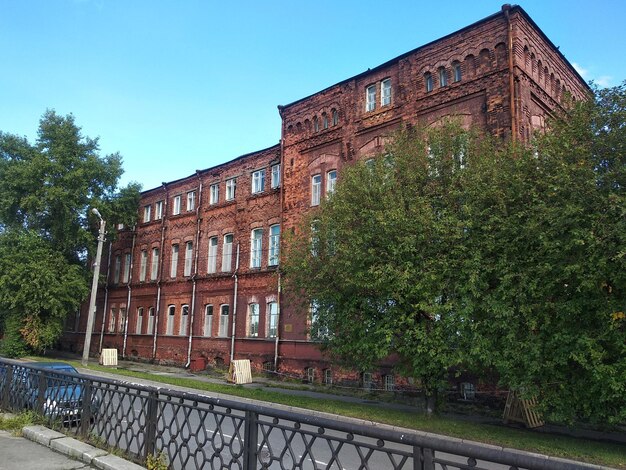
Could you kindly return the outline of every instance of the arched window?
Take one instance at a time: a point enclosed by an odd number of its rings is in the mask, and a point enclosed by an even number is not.
[[[456,82],[460,82],[462,79],[462,71],[460,62],[453,62],[452,66],[453,70],[453,81]]]
[[[313,131],[315,132],[319,132],[320,128],[319,127],[319,121],[317,116],[314,116],[313,119]]]
[[[448,81],[447,72],[445,68],[441,66],[438,70],[439,78],[439,85],[440,87],[444,87],[448,85]]]
[[[323,129],[328,129],[329,125],[329,121],[327,113],[324,112],[322,115],[322,123]]]
[[[431,92],[433,89],[433,81],[431,73],[428,72],[424,74],[424,78],[425,88],[426,92]]]
[[[338,124],[338,112],[336,109],[332,109],[331,113],[332,115],[332,125],[334,126]]]

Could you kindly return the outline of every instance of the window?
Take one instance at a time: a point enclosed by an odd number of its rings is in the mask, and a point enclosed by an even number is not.
[[[323,380],[324,384],[328,386],[332,385],[332,370],[330,369],[324,369],[323,372]]]
[[[375,109],[376,103],[375,104],[376,98],[376,87],[375,85],[371,85],[366,88],[366,112],[372,111]]]
[[[424,79],[426,92],[431,92],[433,89],[433,81],[431,73],[425,73],[424,75]]]
[[[384,390],[387,391],[394,391],[395,387],[395,378],[393,375],[389,374],[384,376]]]
[[[251,237],[251,251],[250,268],[260,268],[261,266],[262,245],[263,229],[259,229],[252,230]]]
[[[313,119],[313,124],[314,132],[319,132],[320,128],[319,127],[319,121],[317,116],[314,116]]]
[[[184,276],[187,277],[191,276],[192,271],[193,251],[193,243],[189,240],[185,245],[185,255],[184,272]]]
[[[322,125],[323,129],[328,129],[329,125],[329,121],[328,116],[326,113],[323,113],[322,116]]]
[[[212,237],[209,239],[208,256],[208,261],[207,272],[210,274],[216,272],[217,252],[217,245],[218,241],[217,237]]]
[[[170,276],[171,278],[175,278],[177,273],[178,258],[179,250],[179,245],[175,243],[172,247],[171,255]]]
[[[175,318],[175,306],[173,305],[169,305],[168,308],[168,313],[166,327],[166,335],[173,335],[174,322]]]
[[[215,183],[217,184],[214,184],[210,185],[209,200],[209,204],[217,204],[219,201],[219,184]]]
[[[195,191],[191,191],[187,193],[187,211],[191,211],[195,210],[195,198],[196,194]]]
[[[372,374],[368,372],[364,372],[362,375],[362,381],[363,389],[367,391],[371,391],[373,385],[373,381]]]
[[[131,253],[126,253],[125,255],[124,264],[123,279],[123,283],[128,283],[130,278]]]
[[[462,75],[461,64],[458,62],[454,62],[452,68],[453,66],[453,78],[454,82],[458,82],[462,80]]]
[[[331,113],[332,115],[332,125],[334,126],[338,124],[338,112],[336,109],[332,109]]]
[[[142,328],[143,318],[144,308],[140,306],[137,310],[137,315],[136,319],[135,332],[137,334],[141,334],[142,332]]]
[[[337,172],[336,170],[332,170],[327,173],[326,184],[326,193],[327,195],[332,194],[335,190],[336,180],[337,176]]]
[[[221,305],[220,310],[219,328],[218,335],[221,337],[228,337],[228,325],[229,305]]]
[[[386,79],[381,82],[381,106],[386,106],[391,104],[391,79]]]
[[[155,220],[159,220],[162,219],[163,213],[163,201],[157,201],[155,205]]]
[[[114,284],[118,284],[120,279],[121,263],[121,259],[120,255],[116,255],[114,263],[114,276],[113,280]]]
[[[116,322],[117,308],[112,307],[110,310],[110,315],[108,327],[108,332],[111,333],[115,333]]]
[[[222,257],[222,269],[221,267],[222,272],[230,272],[231,270],[232,255],[233,239],[233,234],[224,234]]]
[[[205,305],[205,315],[203,329],[203,336],[208,337],[212,336],[213,313],[213,305]]]
[[[274,189],[278,188],[280,185],[280,164],[276,164],[271,166],[271,188]]]
[[[119,309],[119,318],[118,329],[117,331],[121,333],[126,331],[125,326],[126,325],[127,313],[126,308],[123,307]]]
[[[265,176],[265,170],[258,170],[252,173],[252,192],[253,194],[265,191],[264,190]]]
[[[153,334],[154,332],[155,307],[150,307],[149,309],[148,322],[146,332],[146,334]]]
[[[237,179],[233,178],[226,181],[226,194],[225,198],[228,202],[228,200],[232,200],[235,198],[236,188],[236,180]]]
[[[444,67],[440,67],[438,71],[439,75],[439,85],[440,87],[444,87],[448,85],[448,81],[447,72],[445,68]]]
[[[276,338],[278,333],[278,302],[269,302],[267,305],[267,310],[266,315],[268,316],[268,320],[267,337],[270,338]]]
[[[172,215],[176,215],[180,214],[181,210],[181,197],[180,195],[173,197]]]
[[[320,174],[312,176],[311,191],[311,205],[316,206],[320,204],[321,190],[321,176]]]
[[[248,334],[249,337],[258,337],[259,329],[259,319],[260,315],[259,308],[259,303],[251,303],[249,306],[249,311]]]
[[[187,333],[188,322],[189,314],[189,306],[187,305],[182,305],[181,310],[181,320],[179,330],[179,335],[184,337]]]
[[[269,244],[269,248],[268,265],[273,266],[278,265],[279,261],[280,237],[280,225],[277,224],[270,227]]]
[[[311,255],[315,257],[318,255],[319,239],[319,219],[314,219],[311,224]]]
[[[315,381],[315,369],[312,367],[308,367],[305,369],[305,373],[307,382],[312,383]]]
[[[145,223],[150,221],[151,219],[151,205],[144,206],[143,222]]]
[[[145,282],[146,278],[147,270],[147,264],[148,254],[147,250],[142,250],[140,254],[140,282]]]
[[[151,275],[151,280],[157,280],[158,275],[159,257],[159,249],[157,248],[153,248],[152,250],[151,265],[151,270],[150,277]]]

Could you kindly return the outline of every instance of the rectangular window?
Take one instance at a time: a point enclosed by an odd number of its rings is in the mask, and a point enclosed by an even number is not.
[[[219,184],[215,183],[217,184],[213,184],[210,186],[209,201],[210,204],[217,204],[219,201]]]
[[[260,311],[258,303],[253,303],[249,305],[249,312],[248,335],[250,337],[258,337],[259,329],[259,325]]]
[[[207,273],[216,273],[217,253],[217,249],[218,241],[217,237],[212,237],[209,239],[208,258],[208,264]]]
[[[121,333],[126,331],[125,326],[127,313],[126,308],[120,308],[119,311],[119,318],[118,329],[117,331]]]
[[[232,200],[235,198],[236,188],[236,180],[237,179],[233,178],[226,181],[226,194],[225,198],[228,202],[228,200]]]
[[[117,308],[111,308],[110,310],[110,314],[108,328],[108,332],[111,333],[115,333],[116,322],[117,312]]]
[[[231,270],[232,259],[233,239],[233,234],[224,234],[222,257],[222,269],[221,267],[222,272],[230,272]]]
[[[376,87],[375,85],[371,85],[366,88],[366,110],[367,112],[372,111],[375,109],[376,103]]]
[[[280,164],[276,164],[271,166],[271,188],[274,189],[278,188],[280,185]]]
[[[175,278],[177,273],[178,258],[179,250],[179,245],[175,243],[172,247],[171,254],[170,275],[171,278]]]
[[[181,320],[179,330],[179,336],[183,336],[187,335],[187,331],[189,315],[189,306],[184,304],[181,308]]]
[[[124,283],[128,283],[129,281],[130,275],[131,255],[130,253],[126,253],[124,258],[123,284]]]
[[[384,376],[384,390],[387,391],[394,391],[395,387],[395,379],[394,375],[389,374]]]
[[[162,219],[163,213],[163,201],[157,201],[155,204],[155,220],[159,220]]]
[[[203,329],[203,336],[207,337],[211,337],[212,335],[213,312],[213,305],[205,305],[205,315]]]
[[[140,254],[140,282],[145,282],[147,273],[147,263],[148,255],[147,250],[142,250]]]
[[[273,266],[278,265],[279,261],[280,237],[280,224],[270,226],[269,244],[269,248],[268,265]]]
[[[159,249],[157,248],[153,248],[152,250],[151,263],[151,271],[150,276],[152,281],[158,280],[157,279],[158,275],[159,259]]]
[[[142,332],[143,315],[144,311],[143,307],[139,307],[137,310],[136,324],[135,327],[135,334],[141,334]]]
[[[332,194],[335,190],[336,180],[337,176],[337,172],[336,170],[332,170],[327,173],[326,184],[326,193],[327,195]]]
[[[175,306],[173,305],[169,305],[168,307],[168,311],[166,327],[166,335],[173,335],[174,328],[175,314]]]
[[[320,174],[312,176],[311,191],[311,205],[316,206],[320,204],[321,190],[321,176]]]
[[[151,205],[144,206],[143,222],[146,223],[150,221],[151,219]]]
[[[191,276],[192,271],[193,253],[193,243],[189,240],[185,245],[185,253],[184,272],[184,276],[187,277]]]
[[[267,311],[266,315],[268,316],[268,320],[267,337],[270,338],[276,338],[278,333],[278,302],[269,302],[267,305]]]
[[[154,332],[155,308],[154,307],[150,307],[149,309],[148,322],[146,330],[146,334],[152,335]]]
[[[176,215],[180,214],[181,210],[181,197],[180,195],[173,197],[172,215]]]
[[[218,335],[221,337],[228,337],[228,327],[229,305],[221,305],[220,310],[219,328]]]
[[[196,194],[195,191],[189,191],[191,192],[187,192],[187,203],[186,207],[187,211],[191,211],[195,210],[195,198]]]
[[[386,79],[381,82],[381,106],[386,106],[391,104],[391,79]]]
[[[114,262],[114,275],[113,280],[114,284],[118,284],[120,280],[121,264],[121,259],[120,255],[116,255]]]
[[[265,169],[261,170],[258,170],[252,173],[252,189],[251,191],[253,194],[265,191],[264,190],[265,176]]]
[[[250,268],[261,268],[262,245],[263,229],[254,229],[251,234],[251,249]]]

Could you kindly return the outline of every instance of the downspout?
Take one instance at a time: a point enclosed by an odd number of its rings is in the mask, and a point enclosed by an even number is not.
[[[165,233],[165,220],[168,213],[168,195],[167,184],[163,182],[163,187],[165,190],[165,195],[163,207],[163,211],[161,221],[161,235],[159,261],[160,266],[158,267],[157,286],[157,296],[155,316],[153,338],[153,346],[152,359],[155,360],[156,356],[157,340],[160,311],[161,288],[164,254],[163,250]]]
[[[236,331],[236,321],[237,303],[238,281],[238,274],[240,250],[240,246],[238,242],[237,245],[236,263],[235,270],[233,275],[234,279],[233,309],[232,332],[231,337],[231,341],[230,362],[232,363],[234,356],[235,339]]]
[[[280,229],[282,234],[284,232],[284,228],[283,224],[284,220],[283,214],[284,178],[285,171],[284,162],[285,161],[284,154],[285,123],[283,119],[283,107],[279,106],[278,108],[281,119],[280,161],[280,187],[279,191],[280,203]],[[277,314],[275,346],[274,357],[274,372],[278,372],[279,343],[280,339],[281,300],[282,287],[281,283],[282,279],[280,268],[280,249],[279,254],[279,261],[277,285]],[[282,244],[283,237],[281,237],[278,243]]]
[[[507,21],[508,49],[509,86],[510,90],[510,99],[511,121],[512,142],[516,142],[518,137],[517,132],[517,110],[515,96],[514,64],[513,59],[513,38],[512,23],[510,17],[510,13],[511,5],[507,4],[502,7]]]
[[[127,286],[128,291],[126,307],[126,314],[124,330],[124,335],[122,355],[122,359],[124,359],[126,354],[127,339],[128,333],[128,328],[129,318],[131,311],[130,307],[131,303],[131,299],[132,287],[131,288],[132,280],[133,269],[134,259],[134,253],[136,238],[136,224],[133,228],[133,237],[131,246],[130,259],[129,276]]]
[[[107,311],[108,309],[108,294],[109,288],[108,290],[110,271],[110,266],[112,246],[112,240],[109,243],[108,253],[107,270],[105,284],[105,291],[103,311],[102,324],[101,329],[99,349],[99,353],[102,353],[103,337],[105,328]]]
[[[190,309],[189,334],[188,344],[187,361],[185,368],[189,367],[191,360],[192,341],[193,333],[194,317],[196,296],[196,292],[198,268],[199,247],[200,229],[201,224],[200,213],[200,206],[202,199],[202,189],[203,187],[202,182],[199,182],[198,197],[198,202],[196,206],[197,229],[194,243],[195,245],[195,251],[193,272],[192,279],[192,295]],[[200,173],[197,171],[198,180],[200,181]]]
[[[281,305],[280,301],[281,291],[281,274],[279,270],[278,275],[277,300],[277,310],[276,333],[275,341],[274,362],[274,372],[278,371],[277,367],[278,365],[278,351],[280,331],[280,317]]]

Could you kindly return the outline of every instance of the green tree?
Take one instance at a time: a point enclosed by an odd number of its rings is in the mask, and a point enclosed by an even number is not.
[[[140,187],[135,182],[119,190],[117,185],[122,172],[122,159],[118,153],[103,157],[99,155],[98,140],[83,136],[72,115],[61,116],[50,110],[40,118],[37,143],[32,144],[25,138],[0,132],[0,246],[5,247],[1,253],[3,266],[14,268],[2,271],[3,281],[0,285],[0,323],[9,318],[5,331],[5,344],[21,341],[37,351],[49,346],[61,333],[62,320],[69,312],[73,313],[86,294],[85,289],[76,287],[77,275],[86,287],[89,268],[87,264],[88,254],[95,246],[96,222],[88,209],[96,206],[111,227],[118,223],[134,224]],[[31,249],[41,257],[41,265],[29,272],[32,280],[28,281],[29,268],[35,268],[37,260],[28,253]],[[57,275],[57,283],[39,282],[62,271],[68,275]],[[44,290],[40,296],[31,296],[33,286]],[[22,282],[16,283],[7,277],[9,272]],[[16,258],[10,249],[11,243],[15,245]],[[19,338],[15,337],[16,331],[20,332]]]

